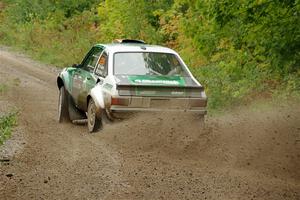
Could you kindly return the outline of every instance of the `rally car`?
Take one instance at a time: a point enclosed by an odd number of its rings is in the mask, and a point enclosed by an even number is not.
[[[204,89],[194,77],[178,54],[173,50],[165,47],[153,45],[149,45],[141,40],[116,40],[110,44],[97,44],[92,47],[81,63],[63,69],[59,74],[57,78],[57,84],[59,91],[58,116],[59,122],[79,120],[87,120],[88,128],[89,132],[95,132],[101,127],[103,118],[111,120],[124,113],[140,111],[193,112],[200,116],[202,120],[206,112],[207,98]]]

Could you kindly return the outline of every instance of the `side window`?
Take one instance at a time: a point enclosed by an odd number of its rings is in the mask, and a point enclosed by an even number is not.
[[[86,59],[84,61],[82,65],[82,69],[87,70],[85,71],[93,72],[99,57],[101,54],[103,50],[103,49],[96,47],[94,47],[90,52]]]
[[[108,55],[104,52],[101,56],[98,62],[96,70],[96,74],[100,76],[105,77],[108,75]]]

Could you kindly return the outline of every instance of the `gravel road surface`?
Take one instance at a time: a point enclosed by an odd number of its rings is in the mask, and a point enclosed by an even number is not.
[[[218,116],[211,116],[206,119],[206,129],[201,128],[195,117],[180,113],[169,114],[163,113],[136,114],[125,120],[105,125],[104,129],[94,134],[89,134],[85,125],[61,124],[57,123],[57,109],[58,91],[56,84],[57,69],[37,63],[22,55],[10,52],[2,48],[0,52],[0,83],[8,83],[8,91],[0,97],[1,107],[6,103],[19,109],[18,123],[13,138],[0,148],[0,199],[115,199],[217,199],[226,200],[243,199],[280,200],[284,199],[293,200],[300,200],[300,103],[266,103],[243,107]]]

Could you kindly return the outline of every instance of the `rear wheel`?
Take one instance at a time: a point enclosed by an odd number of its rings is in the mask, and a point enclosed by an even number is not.
[[[70,121],[68,109],[68,97],[66,92],[64,86],[61,86],[59,92],[58,110],[58,119],[59,123],[66,122]]]
[[[101,118],[103,125],[106,124],[111,124],[114,120],[113,116],[112,115],[108,109],[104,110],[103,109],[102,116],[102,120]]]
[[[88,119],[88,129],[90,133],[92,132],[96,132],[101,126],[101,114],[97,115],[96,110],[96,106],[94,100],[92,98],[89,100],[88,109],[88,113],[87,111]]]

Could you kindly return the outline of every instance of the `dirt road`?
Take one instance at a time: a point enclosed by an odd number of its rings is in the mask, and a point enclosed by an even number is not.
[[[106,125],[103,130],[94,134],[88,134],[85,126],[57,123],[57,103],[58,91],[56,87],[56,69],[38,64],[20,55],[10,53],[6,50],[0,50],[0,82],[13,82],[17,80],[19,84],[12,84],[1,100],[17,107],[20,113],[16,130],[18,149],[13,153],[9,144],[0,147],[2,154],[0,165],[0,199],[223,199],[270,199],[274,200],[289,199],[300,199],[300,104],[281,105],[281,104],[259,105],[241,108],[224,115],[207,118],[207,129],[201,130],[191,116],[155,114],[140,114],[112,125]],[[8,157],[9,162],[3,160],[4,156]]]

